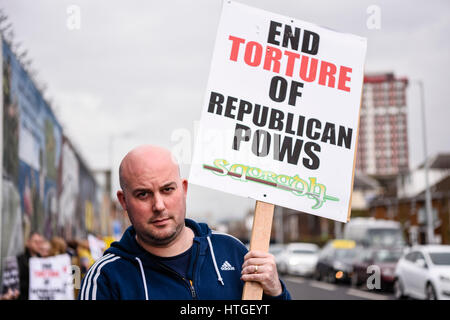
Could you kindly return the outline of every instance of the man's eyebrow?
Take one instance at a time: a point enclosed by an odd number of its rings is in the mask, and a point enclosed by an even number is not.
[[[169,182],[163,185],[161,188],[162,189],[169,187],[173,185],[177,186],[176,185],[176,182],[174,181],[170,181],[172,182]]]
[[[152,192],[152,190],[147,188],[137,188],[133,190],[132,193],[135,194],[141,192]]]

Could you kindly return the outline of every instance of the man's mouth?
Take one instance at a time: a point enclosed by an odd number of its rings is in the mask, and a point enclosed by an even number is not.
[[[162,219],[157,219],[152,221],[151,224],[155,225],[156,226],[161,226],[166,224],[170,219],[171,218],[160,218]]]

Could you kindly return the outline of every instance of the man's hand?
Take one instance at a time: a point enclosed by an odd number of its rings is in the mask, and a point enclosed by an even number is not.
[[[18,289],[11,290],[13,289],[9,288],[8,287],[8,291],[4,294],[0,296],[0,300],[14,300],[18,298],[19,294],[19,293]]]
[[[282,294],[282,287],[279,278],[274,257],[272,254],[260,251],[253,250],[244,255],[244,262],[242,266],[241,280],[246,281],[252,281],[259,282],[261,285],[265,294],[271,296],[276,296]]]

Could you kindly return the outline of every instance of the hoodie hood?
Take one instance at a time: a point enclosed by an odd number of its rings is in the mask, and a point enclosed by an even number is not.
[[[138,266],[144,287],[146,300],[148,299],[147,282],[144,271],[145,267],[149,267],[161,270],[161,265],[155,261],[154,256],[139,245],[136,240],[136,232],[133,226],[129,226],[124,233],[120,241],[112,243],[110,248],[103,254],[113,254],[126,259]],[[203,256],[205,253],[207,248],[209,247],[217,279],[223,286],[223,279],[219,270],[210,237],[212,233],[210,228],[204,223],[198,223],[190,219],[185,219],[185,225],[194,231],[193,247],[196,252],[200,252]],[[188,270],[188,274],[192,277],[195,259],[191,259]]]
[[[142,248],[136,241],[136,231],[132,225],[124,233],[120,241],[113,242],[110,248],[104,252],[104,256],[96,261],[84,278],[79,296],[81,300],[110,299],[131,299],[135,300],[146,299],[220,299],[241,299],[244,282],[240,278],[244,256],[249,250],[237,239],[229,235],[213,231],[204,223],[198,223],[189,219],[185,219],[185,225],[194,231],[194,236],[189,263],[185,274],[181,275],[163,263],[159,259]],[[276,299],[290,299],[289,294],[283,284],[283,294]]]

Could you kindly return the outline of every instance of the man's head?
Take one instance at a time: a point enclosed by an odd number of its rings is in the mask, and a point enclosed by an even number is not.
[[[140,241],[153,246],[165,246],[171,243],[180,233],[184,226],[186,208],[187,180],[181,179],[178,165],[169,151],[159,147],[148,145],[144,145],[131,150],[120,163],[119,174],[121,189],[117,193],[118,200],[126,211]]]
[[[40,247],[40,249],[39,253],[41,257],[49,257],[51,254],[51,242],[46,239],[44,239]]]
[[[31,256],[33,256],[40,255],[42,246],[45,241],[44,237],[39,233],[37,232],[32,232],[26,242],[26,246]]]

